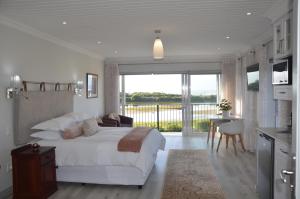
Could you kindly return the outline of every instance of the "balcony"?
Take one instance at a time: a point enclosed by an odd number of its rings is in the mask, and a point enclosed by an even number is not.
[[[141,104],[137,105],[129,104],[124,106],[124,111],[125,115],[134,118],[134,126],[146,126],[156,128],[163,132],[182,132],[183,124],[183,108],[182,104],[178,103],[173,103],[171,104]],[[194,103],[190,105],[191,107],[191,125],[193,129],[193,132],[207,132],[209,127],[209,118],[217,114],[217,108],[216,103]]]

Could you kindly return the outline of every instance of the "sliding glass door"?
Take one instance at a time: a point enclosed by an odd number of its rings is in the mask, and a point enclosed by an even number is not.
[[[182,132],[184,135],[197,134],[208,131],[209,118],[216,113],[217,109],[216,104],[218,102],[219,90],[219,74],[162,74],[154,75],[124,75],[120,76],[121,113],[134,118],[134,126],[146,126],[158,128],[161,132]]]

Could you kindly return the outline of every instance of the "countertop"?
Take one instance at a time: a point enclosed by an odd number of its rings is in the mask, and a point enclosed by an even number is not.
[[[273,140],[280,142],[289,146],[289,148],[292,144],[292,136],[291,129],[281,128],[257,128],[258,132],[262,132],[273,138],[275,139]]]

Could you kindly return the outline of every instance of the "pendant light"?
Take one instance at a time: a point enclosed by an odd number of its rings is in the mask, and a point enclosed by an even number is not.
[[[157,36],[154,42],[153,49],[153,58],[157,60],[163,59],[164,57],[164,50],[162,42],[159,36],[159,34],[162,32],[159,30],[155,30],[156,31],[154,31],[156,35],[157,33]]]

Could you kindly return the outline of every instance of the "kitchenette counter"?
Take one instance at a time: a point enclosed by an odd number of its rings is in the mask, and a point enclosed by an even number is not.
[[[269,136],[273,138],[274,138],[274,140],[286,145],[288,145],[288,147],[290,147],[292,143],[292,136],[291,129],[281,128],[257,128],[257,132],[261,132],[264,133]]]

